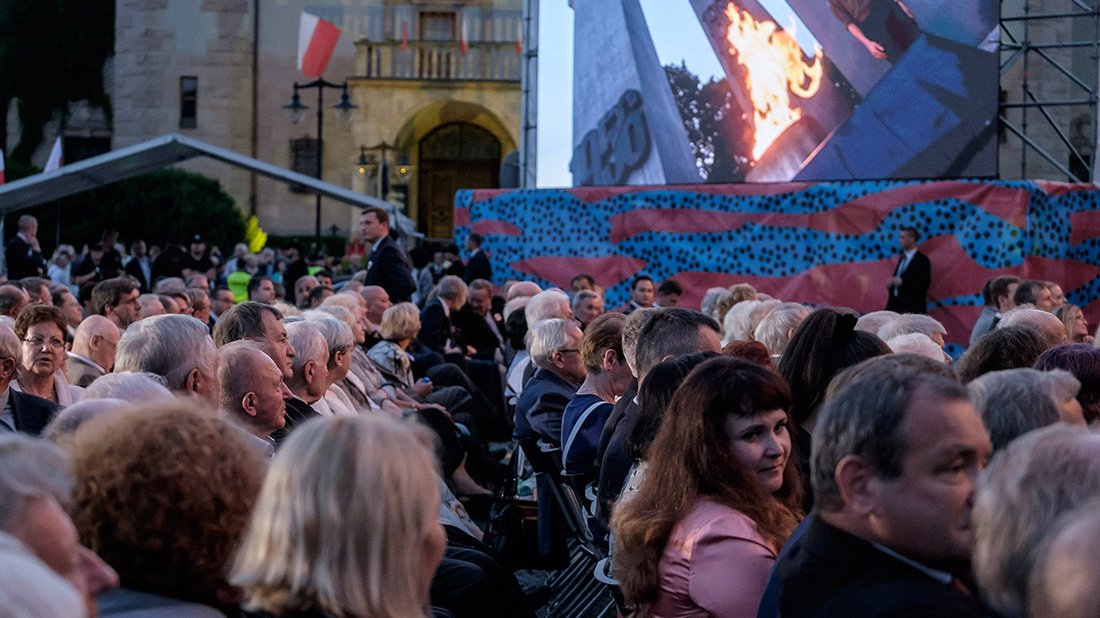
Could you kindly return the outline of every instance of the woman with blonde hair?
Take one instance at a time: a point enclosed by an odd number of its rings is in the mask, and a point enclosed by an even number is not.
[[[646,451],[647,471],[634,496],[615,509],[611,525],[617,531],[614,567],[627,605],[639,616],[689,616],[754,617],[777,553],[799,521],[801,493],[799,477],[790,462],[790,393],[784,381],[774,372],[740,359],[719,356],[695,367],[675,393],[656,436]]]
[[[1054,310],[1054,315],[1059,318],[1062,322],[1066,331],[1068,343],[1086,343],[1091,344],[1095,341],[1093,336],[1089,334],[1088,327],[1088,323],[1080,307],[1070,303],[1066,303],[1058,307]]]
[[[245,592],[245,607],[279,616],[326,616],[367,618],[404,618],[428,615],[429,591],[432,577],[444,553],[447,538],[439,521],[440,497],[435,461],[423,430],[379,415],[354,417],[325,417],[303,425],[290,436],[275,458],[264,483],[249,527],[235,558],[230,579]]]

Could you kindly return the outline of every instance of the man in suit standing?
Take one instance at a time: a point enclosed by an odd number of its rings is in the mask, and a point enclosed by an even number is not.
[[[795,540],[789,542],[774,568],[780,583],[779,612],[783,617],[818,616],[900,616],[918,607],[925,616],[984,616],[969,574],[972,533],[970,519],[978,478],[993,450],[981,418],[968,399],[967,389],[929,364],[918,366],[888,354],[861,365],[825,404],[816,426],[813,459],[814,510]]]
[[[152,262],[148,256],[147,251],[146,244],[143,240],[137,239],[131,245],[131,257],[124,267],[125,274],[129,275],[138,281],[140,294],[149,293],[152,288]]]
[[[914,227],[904,227],[899,233],[899,244],[903,252],[896,266],[893,277],[888,281],[888,299],[886,310],[894,311],[898,313],[927,313],[927,295],[931,280],[931,266],[928,257],[916,249],[920,234]]]
[[[21,364],[22,351],[19,339],[11,328],[5,325],[0,325],[0,432],[11,432],[16,431],[33,435],[39,435],[53,416],[60,408],[53,402],[8,388],[14,379],[18,368]]]
[[[360,218],[361,231],[364,241],[371,244],[370,260],[365,285],[377,285],[385,289],[393,303],[409,301],[417,287],[411,273],[411,262],[399,244],[390,237],[390,221],[388,213],[382,208],[375,207],[366,210]]]
[[[468,237],[466,243],[467,250],[471,252],[470,257],[467,262],[464,279],[467,283],[471,283],[476,280],[481,279],[492,282],[492,271],[490,262],[487,256],[481,247],[482,243],[482,235],[475,233],[471,233]]]
[[[46,261],[42,253],[37,236],[38,223],[36,218],[30,215],[22,215],[18,221],[18,232],[5,247],[5,258],[9,280],[16,280],[32,276],[45,278],[47,270]]]

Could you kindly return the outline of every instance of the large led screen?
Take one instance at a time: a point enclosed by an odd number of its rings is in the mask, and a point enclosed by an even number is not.
[[[998,3],[994,0],[574,0],[567,14],[572,30],[571,151],[558,154],[560,162],[540,160],[540,169],[568,165],[568,181],[539,184],[585,186],[893,179],[989,178],[997,174]],[[539,62],[549,71],[557,41],[543,30]],[[561,108],[542,106],[543,98],[554,94],[540,92],[540,126]],[[563,123],[554,122],[558,141]]]

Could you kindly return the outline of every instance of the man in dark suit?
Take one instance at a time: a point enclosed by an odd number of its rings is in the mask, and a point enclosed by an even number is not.
[[[915,228],[905,227],[899,233],[899,244],[902,250],[902,254],[895,268],[894,274],[888,282],[888,301],[885,309],[901,313],[927,313],[927,295],[931,280],[931,266],[928,257],[916,249],[920,234]]]
[[[124,272],[137,280],[139,284],[139,290],[142,294],[150,292],[152,288],[152,262],[147,254],[146,244],[143,240],[137,239],[131,245],[131,257],[124,267]]]
[[[22,215],[18,221],[18,232],[5,247],[5,256],[8,280],[16,280],[31,276],[40,277],[46,276],[47,265],[42,253],[37,236],[38,223],[35,217],[28,215]]]
[[[294,428],[321,415],[313,405],[323,398],[327,388],[329,351],[324,336],[316,325],[308,322],[297,322],[286,326],[287,343],[294,351],[291,367],[292,375],[285,382],[293,397],[285,399],[285,425],[270,434],[273,440],[279,445]]]
[[[21,349],[20,340],[9,326],[0,325],[0,432],[11,432],[16,431],[38,436],[60,408],[53,402],[9,388],[15,377],[17,369],[20,365]]]
[[[478,279],[483,279],[491,282],[492,278],[492,271],[490,262],[487,256],[481,247],[482,243],[482,238],[480,234],[472,233],[468,237],[466,243],[467,250],[471,252],[470,258],[467,261],[464,278],[467,283],[471,283]]]
[[[452,321],[461,332],[465,343],[474,350],[473,358],[483,360],[502,362],[505,326],[500,312],[492,312],[493,296],[491,283],[483,279],[476,279],[469,283],[468,302],[456,312]]]
[[[382,208],[375,207],[366,210],[360,218],[361,231],[364,241],[371,244],[370,260],[365,285],[377,285],[385,289],[393,303],[409,301],[417,287],[411,273],[411,263],[405,252],[394,239],[390,237],[390,221],[388,213]]]
[[[931,361],[919,361],[890,355],[870,360],[853,371],[824,407],[816,427],[813,460],[814,511],[778,559],[774,572],[779,581],[779,614],[786,618],[859,616],[876,617],[911,615],[918,607],[921,615],[954,616],[984,616],[970,580],[969,565],[972,533],[969,522],[978,476],[992,452],[991,442],[981,419],[969,401],[966,389]],[[767,609],[767,594],[760,615]]]
[[[465,283],[458,277],[449,275],[442,278],[437,287],[437,298],[425,306],[421,313],[421,329],[418,337],[419,341],[432,350],[443,355],[451,363],[455,356],[464,358],[467,352],[454,327],[451,319],[467,301],[468,289]]]

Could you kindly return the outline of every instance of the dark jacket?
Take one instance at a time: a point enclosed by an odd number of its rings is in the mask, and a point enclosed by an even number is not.
[[[8,280],[15,280],[30,276],[45,277],[47,269],[46,261],[41,251],[35,251],[17,234],[5,247],[5,257],[8,276]]]
[[[931,267],[929,258],[918,250],[907,268],[901,275],[901,284],[898,288],[896,297],[892,288],[888,288],[888,300],[886,309],[900,313],[927,313],[927,296],[931,280]],[[903,257],[897,262],[900,264]]]
[[[321,418],[321,415],[309,404],[297,397],[286,400],[285,426],[272,433],[272,439],[280,446],[292,430],[304,423],[315,418]]]
[[[560,447],[562,417],[566,407],[580,386],[572,384],[552,371],[539,368],[524,387],[516,403],[514,437],[518,440],[530,438],[540,438]]]
[[[441,300],[437,299],[425,306],[420,315],[421,327],[417,339],[427,347],[438,353],[443,354],[448,339],[455,339],[450,317],[444,310]],[[451,341],[456,346],[460,345],[458,341]]]
[[[377,285],[386,290],[393,304],[410,300],[412,293],[417,289],[411,273],[411,264],[406,254],[394,239],[387,236],[371,254],[365,285]]]
[[[60,409],[58,405],[50,401],[9,388],[9,394],[16,431],[33,435],[40,435],[47,424]]]
[[[479,315],[467,304],[454,314],[452,321],[453,325],[461,332],[463,342],[476,350],[474,358],[484,360],[494,360],[496,351],[502,349],[503,342],[494,332],[484,317]],[[503,321],[499,314],[489,313],[503,337],[505,330]]]
[[[483,279],[492,282],[492,270],[490,262],[484,250],[478,250],[475,254],[470,257],[466,265],[464,277],[465,281],[469,283],[477,279]]]
[[[982,616],[983,610],[976,598],[913,567],[878,549],[866,541],[828,524],[815,515],[802,536],[790,544],[775,566],[781,582],[780,613],[784,618],[814,617],[819,618],[933,616],[955,617]]]

